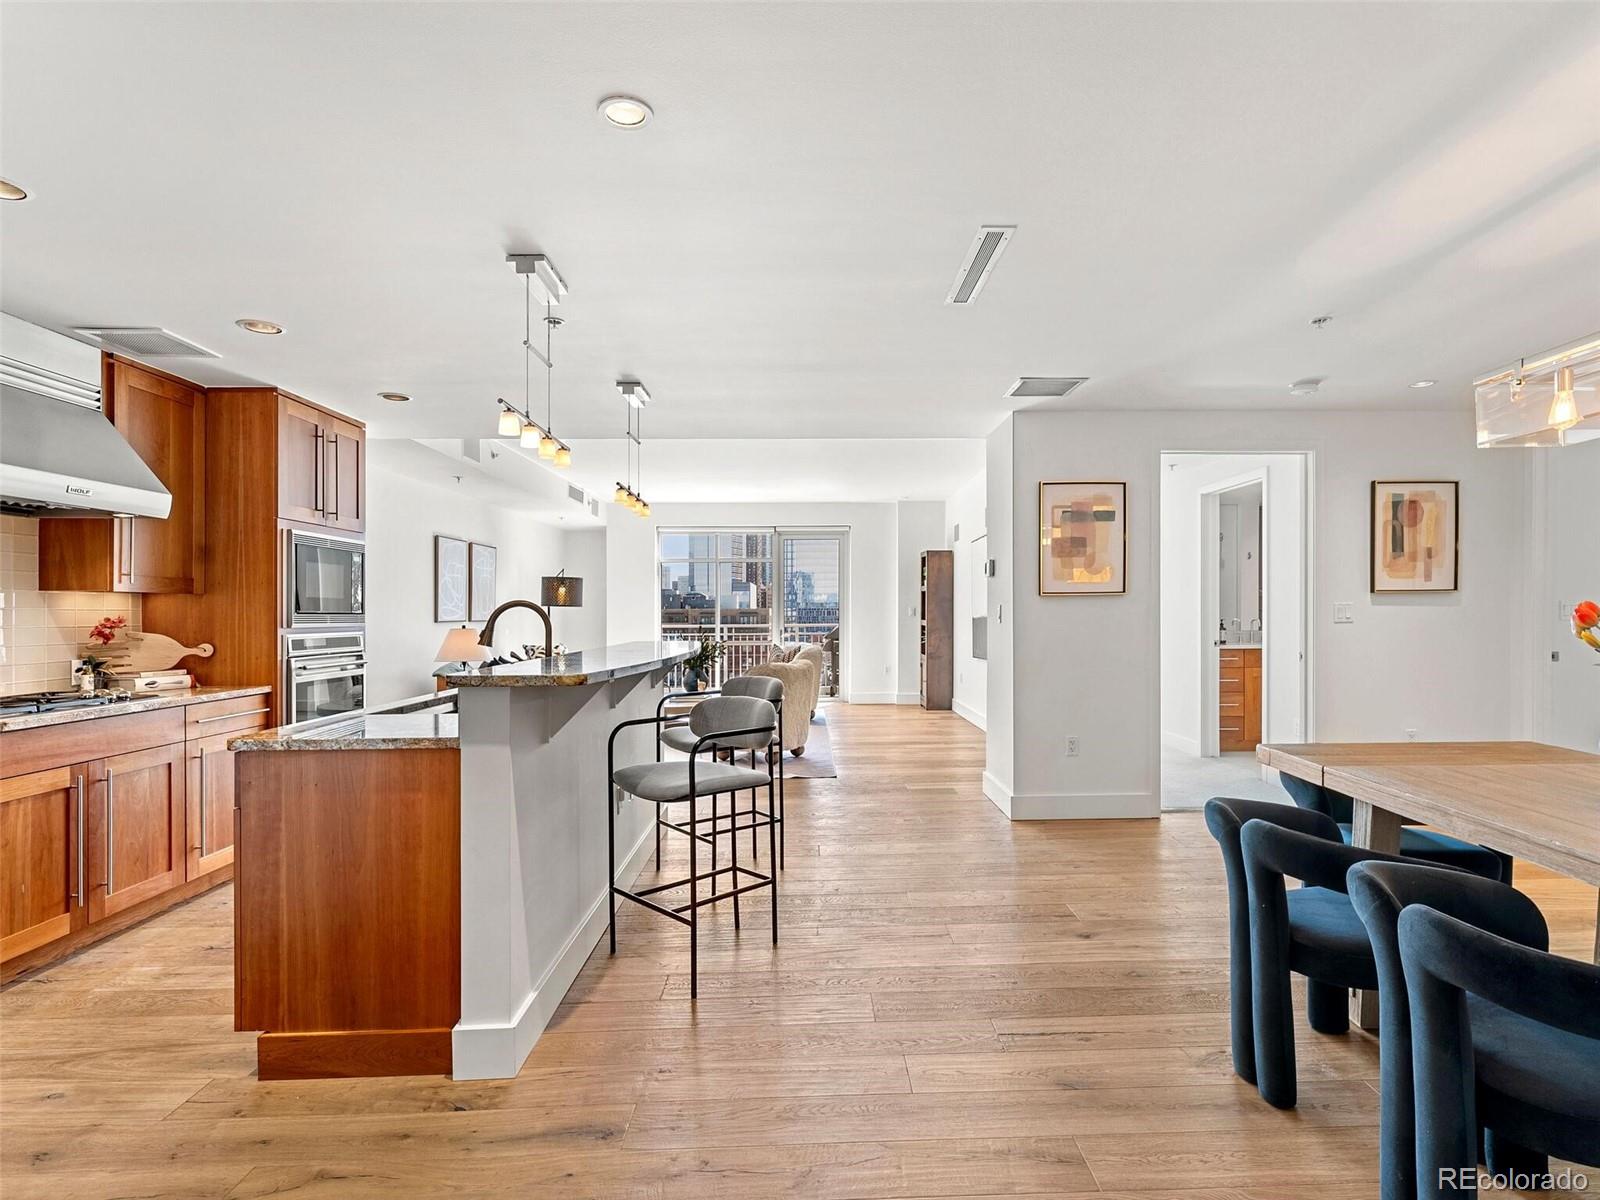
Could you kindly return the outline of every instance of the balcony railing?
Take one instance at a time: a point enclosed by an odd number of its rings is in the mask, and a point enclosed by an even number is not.
[[[835,654],[828,649],[827,642],[839,627],[838,622],[794,623],[784,624],[776,639],[770,627],[726,626],[718,627],[714,624],[663,622],[662,637],[697,640],[704,636],[714,637],[726,644],[721,660],[714,669],[712,686],[720,686],[723,681],[746,673],[753,667],[768,660],[771,656],[775,640],[785,644],[799,642],[815,644],[823,648],[823,672],[820,691],[823,696],[838,696],[838,666]],[[683,672],[680,666],[669,673],[668,688],[682,687]]]

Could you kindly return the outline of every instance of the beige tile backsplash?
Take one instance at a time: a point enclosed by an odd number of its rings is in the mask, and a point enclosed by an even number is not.
[[[126,615],[132,628],[140,628],[140,596],[130,594],[104,593],[40,592],[38,585],[38,522],[33,518],[0,516],[0,694],[70,688],[70,660],[81,657],[90,630],[105,616]]]

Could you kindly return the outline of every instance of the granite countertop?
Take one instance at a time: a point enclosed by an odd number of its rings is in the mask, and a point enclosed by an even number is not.
[[[70,709],[0,718],[0,732],[12,732],[169,708],[254,695],[264,695],[272,691],[269,685],[239,687],[221,686],[206,686],[174,692],[142,695],[126,701],[86,708]]]
[[[443,677],[452,685],[458,687],[524,687],[581,686],[641,674],[680,663],[696,652],[699,643],[681,639],[640,641],[601,647],[554,657],[507,664],[478,671],[455,671]]]
[[[457,749],[459,745],[455,690],[410,697],[375,710],[343,717],[318,720],[240,736],[229,740],[228,749],[236,751],[434,749]]]

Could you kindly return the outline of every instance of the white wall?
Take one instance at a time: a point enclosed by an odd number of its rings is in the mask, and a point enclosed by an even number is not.
[[[897,572],[896,618],[897,632],[897,703],[918,704],[920,700],[920,626],[921,552],[946,548],[944,501],[903,501],[896,504]]]
[[[659,586],[656,537],[659,528],[692,527],[706,528],[775,527],[794,529],[848,527],[850,548],[841,647],[846,698],[855,703],[894,703],[900,691],[900,643],[896,612],[900,579],[899,516],[896,503],[739,503],[735,504],[655,503],[648,519],[612,508],[608,518],[606,552],[607,640],[612,642],[657,638],[659,627]],[[935,523],[935,546],[942,544],[942,519]],[[912,660],[912,691],[915,687],[916,663]]]
[[[1024,508],[1019,519],[1014,494],[1019,486],[1015,458],[1016,417],[1004,420],[987,439],[985,475],[985,503],[988,554],[996,565],[987,587],[989,623],[985,720],[986,764],[983,780],[983,792],[1010,816],[1015,778],[1015,705],[1016,701],[1014,580],[1020,570],[1037,571],[1028,558],[1018,559],[1016,549],[1019,539],[1032,544],[1037,511]]]
[[[1503,738],[1523,732],[1529,671],[1517,627],[1525,612],[1516,597],[1522,573],[1516,549],[1526,543],[1527,451],[1477,451],[1470,413],[1042,412],[1017,414],[990,437],[990,552],[1002,565],[990,596],[1015,591],[1014,649],[1004,637],[991,639],[988,780],[991,795],[1015,816],[1155,816],[1159,808],[1159,630],[1165,614],[1158,580],[1158,471],[1162,451],[1304,451],[1313,454],[1313,620],[1307,635],[1313,672],[1311,736],[1326,740],[1395,739],[1412,727],[1425,739]],[[1120,596],[1048,598],[1037,596],[1037,487],[1040,479],[1122,479],[1128,482],[1128,592]],[[1369,594],[1369,491],[1373,478],[1461,480],[1461,581],[1458,592],[1377,597]],[[1351,602],[1356,620],[1347,626],[1330,623],[1334,602]],[[1063,743],[1070,734],[1081,738],[1081,755],[1068,759]],[[1004,519],[1012,521],[1008,540],[996,538]]]
[[[551,609],[556,641],[570,651],[606,645],[611,639],[607,636],[606,529],[596,529],[564,531],[561,540],[561,558],[557,566],[565,569],[567,576],[583,579],[584,601],[581,607]],[[535,592],[530,598],[539,599]]]
[[[561,531],[518,511],[484,500],[463,487],[443,486],[401,471],[388,445],[369,442],[366,582],[367,604],[367,706],[379,705],[433,690],[434,657],[450,624],[434,622],[433,571],[435,533],[497,546],[498,599],[539,598],[540,577],[565,566]],[[500,647],[543,642],[542,626],[534,614],[522,610],[503,617],[496,634]],[[557,639],[575,644],[563,630],[566,614],[557,612]]]
[[[1164,458],[1160,474],[1159,582],[1163,599],[1159,623],[1162,737],[1167,746],[1191,754],[1202,753],[1206,712],[1201,700],[1207,677],[1202,657],[1214,653],[1215,623],[1206,617],[1203,589],[1202,494],[1227,481],[1258,471],[1264,478],[1265,528],[1262,539],[1267,576],[1265,580],[1263,740],[1302,741],[1301,659],[1305,605],[1302,561],[1305,545],[1302,505],[1304,460],[1298,455],[1219,454],[1215,455],[1175,455]]]
[[[954,642],[955,674],[953,694],[953,711],[981,729],[985,724],[987,701],[987,662],[972,656],[972,620],[987,613],[987,581],[981,570],[987,551],[985,516],[987,476],[980,472],[945,500],[946,544],[954,551]]]

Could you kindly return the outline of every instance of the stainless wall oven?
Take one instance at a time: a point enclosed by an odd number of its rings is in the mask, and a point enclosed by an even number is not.
[[[286,723],[292,724],[355,713],[363,709],[366,665],[363,634],[359,632],[291,633],[285,635],[285,687]]]
[[[288,625],[295,628],[337,624],[360,624],[364,622],[364,546],[361,541],[291,530],[289,536],[287,572],[288,588],[287,605]]]

